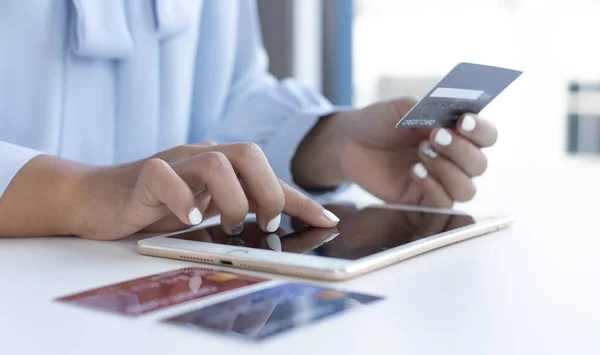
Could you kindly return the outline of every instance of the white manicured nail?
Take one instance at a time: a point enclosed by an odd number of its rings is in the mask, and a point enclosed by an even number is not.
[[[272,233],[276,231],[279,228],[281,220],[281,214],[279,214],[268,223],[266,227],[267,231]]]
[[[280,252],[282,251],[282,247],[280,238],[278,235],[274,234],[270,234],[266,239],[267,244],[272,250]]]
[[[190,212],[188,216],[189,220],[192,225],[197,225],[201,223],[203,218],[202,214],[201,213],[198,208],[193,208]]]
[[[330,211],[326,209],[324,209],[323,212],[324,216],[331,221],[336,223],[340,221],[340,220],[335,214]]]
[[[443,128],[440,128],[436,134],[434,139],[436,143],[442,146],[448,146],[452,141],[452,137],[451,133],[447,130]]]
[[[415,175],[421,179],[425,179],[428,175],[428,172],[424,165],[422,163],[418,163],[414,166],[413,170]]]
[[[431,144],[428,143],[423,145],[422,151],[424,155],[432,159],[434,159],[438,157],[438,154],[431,145]]]
[[[471,114],[467,114],[469,115],[465,115],[461,124],[461,129],[464,131],[468,132],[473,131],[476,125],[476,121],[475,117]]]

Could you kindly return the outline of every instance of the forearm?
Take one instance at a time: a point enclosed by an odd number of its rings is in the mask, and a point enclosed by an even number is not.
[[[65,235],[72,234],[78,211],[82,205],[84,200],[83,178],[89,170],[87,166],[51,156],[42,155],[31,160],[17,173],[0,201],[0,237],[44,236],[53,235]]]
[[[343,119],[342,115],[336,113],[322,119],[318,123],[306,136],[300,144],[292,161],[292,172],[294,180],[298,185],[304,188],[327,188],[339,185],[348,182],[348,178],[344,175],[341,157],[347,143],[346,139],[347,135],[343,130],[343,125],[339,124],[339,120]]]

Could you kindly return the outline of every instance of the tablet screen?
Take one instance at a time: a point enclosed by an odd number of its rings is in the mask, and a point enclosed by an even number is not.
[[[339,224],[334,228],[313,228],[282,214],[281,227],[274,233],[263,232],[255,222],[246,222],[241,234],[234,236],[228,235],[218,226],[186,232],[167,237],[177,239],[223,244],[293,253],[299,253],[353,260],[416,241],[448,231],[475,224],[475,219],[467,215],[419,212],[372,206],[360,209],[350,205],[327,205],[326,207],[340,218]]]

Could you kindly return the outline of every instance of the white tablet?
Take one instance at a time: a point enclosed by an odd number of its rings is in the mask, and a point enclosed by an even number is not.
[[[140,254],[212,264],[225,265],[232,267],[330,280],[341,280],[351,278],[435,249],[507,227],[513,222],[512,218],[475,218],[461,212],[395,205],[376,205],[358,208],[351,204],[337,204],[325,206],[341,218],[337,227],[328,229],[309,227],[287,216],[282,216],[281,228],[274,233],[263,232],[256,223],[255,217],[250,214],[240,235],[230,236],[224,233],[217,217],[199,226],[185,230],[141,240],[136,244]]]

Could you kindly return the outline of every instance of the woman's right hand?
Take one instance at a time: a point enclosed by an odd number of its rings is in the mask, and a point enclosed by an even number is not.
[[[313,226],[329,228],[337,225],[337,218],[318,204],[279,180],[276,176],[259,146],[253,143],[238,143],[222,145],[211,143],[203,143],[194,145],[180,146],[158,154],[149,159],[125,165],[90,169],[82,178],[83,193],[80,207],[74,217],[73,234],[89,239],[106,240],[118,239],[140,231],[173,231],[197,224],[204,218],[221,213],[222,229],[229,234],[239,233],[244,219],[249,212],[256,213],[259,225],[266,232],[275,231],[279,226],[280,214],[284,212]]]

